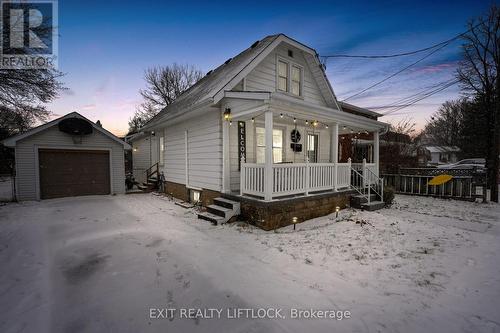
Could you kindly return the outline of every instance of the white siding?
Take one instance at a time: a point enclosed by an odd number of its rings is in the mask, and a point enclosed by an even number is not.
[[[246,91],[265,91],[276,92],[276,63],[277,55],[291,62],[301,65],[304,69],[303,92],[303,97],[304,101],[323,106],[328,106],[307,64],[301,51],[286,44],[282,43],[272,52],[246,76]],[[288,56],[288,50],[293,50],[293,58]]]
[[[111,193],[125,193],[125,182],[124,149],[122,145],[96,130],[90,135],[84,136],[81,143],[75,144],[71,136],[59,131],[56,125],[17,142],[15,151],[16,163],[16,190],[18,200],[37,200],[37,187],[39,187],[37,176],[38,172],[37,168],[38,148],[44,148],[85,149],[110,149],[111,164],[110,165],[112,177],[111,182]]]
[[[185,131],[188,130],[188,186],[213,190],[220,191],[222,184],[222,132],[221,125],[220,108],[208,107],[203,115],[189,119],[178,124],[167,126],[165,130],[165,164],[164,169],[166,181],[168,181],[186,185],[186,156]]]

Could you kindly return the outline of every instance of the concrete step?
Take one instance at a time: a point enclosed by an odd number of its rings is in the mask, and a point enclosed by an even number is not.
[[[239,202],[224,198],[220,197],[213,199],[215,205],[216,205],[231,209],[239,209],[240,205],[240,203]]]
[[[189,202],[182,201],[180,202],[175,202],[175,205],[177,205],[181,207],[186,209],[193,208],[195,205]]]
[[[372,201],[368,204],[369,203],[365,203],[361,205],[361,209],[369,211],[373,211],[381,209],[385,206],[385,203],[381,201]]]
[[[138,184],[136,185],[139,190],[146,192],[150,192],[151,190],[152,189],[148,186],[143,184]]]
[[[208,212],[201,212],[199,213],[198,214],[198,218],[201,219],[209,221],[213,224],[216,225],[220,223],[224,223],[225,218]]]
[[[212,214],[220,216],[226,219],[228,219],[232,216],[233,210],[233,209],[228,208],[217,205],[211,205],[207,206],[207,211]]]
[[[355,196],[351,196],[350,203],[351,201],[351,206],[360,206],[364,203],[368,202],[367,197],[368,196],[358,195],[353,195]],[[370,197],[370,201],[375,201],[381,199],[375,194],[371,194]]]

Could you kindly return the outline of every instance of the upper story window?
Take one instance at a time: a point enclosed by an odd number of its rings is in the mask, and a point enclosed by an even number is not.
[[[288,92],[288,63],[280,60],[278,62],[278,90],[286,92]]]
[[[302,96],[303,78],[303,68],[300,66],[282,59],[278,59],[277,78],[277,90],[283,92],[289,93],[296,96]]]
[[[294,65],[292,66],[291,75],[291,93],[297,96],[301,96],[301,92],[302,88],[301,86],[302,74],[302,69],[299,67]]]

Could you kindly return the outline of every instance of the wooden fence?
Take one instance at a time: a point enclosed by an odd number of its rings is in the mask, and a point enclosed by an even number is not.
[[[482,198],[486,201],[486,172],[478,172],[472,169],[455,169],[447,170],[431,168],[402,168],[398,174],[383,174],[384,185],[389,186],[394,188],[396,193],[440,197],[473,201],[477,198]],[[427,185],[431,179],[440,174],[447,174],[453,176],[451,180],[444,184],[440,185]]]

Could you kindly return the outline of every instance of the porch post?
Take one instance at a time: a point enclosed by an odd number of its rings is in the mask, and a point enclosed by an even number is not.
[[[379,176],[379,134],[378,130],[373,132],[373,147],[374,145],[373,154],[373,160],[375,164],[375,172],[378,178]]]
[[[338,167],[338,133],[339,127],[338,123],[333,123],[335,124],[332,124],[331,132],[330,151],[330,162],[335,164],[334,165],[333,186],[333,190],[337,192],[337,181],[338,175],[337,177]]]
[[[273,163],[273,114],[271,110],[267,110],[265,113],[265,149],[264,184],[264,197],[265,201],[272,201],[273,179],[273,169],[272,171]]]
[[[229,142],[229,122],[222,117],[222,128],[223,158],[222,181],[222,193],[230,193],[230,168],[229,147],[230,143]]]

